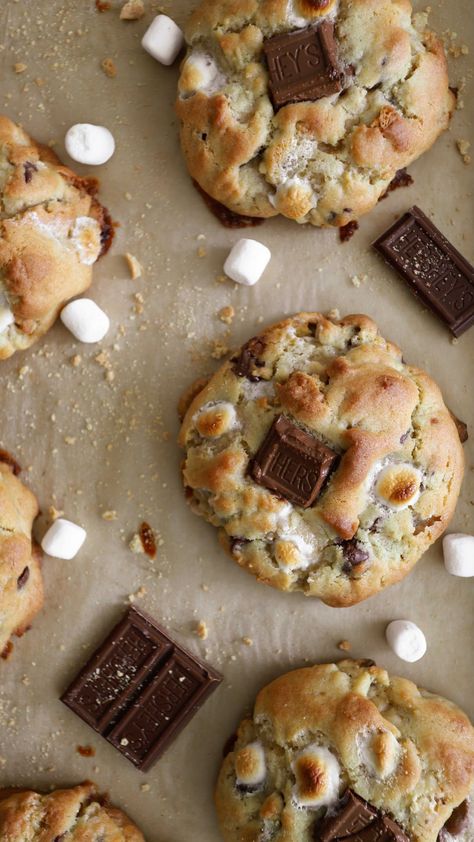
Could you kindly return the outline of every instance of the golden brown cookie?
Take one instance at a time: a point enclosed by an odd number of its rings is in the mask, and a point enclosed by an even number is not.
[[[216,803],[220,826],[225,842],[357,842],[472,842],[474,835],[474,729],[465,714],[451,702],[418,687],[409,680],[392,676],[371,662],[346,660],[336,664],[326,664],[293,671],[275,680],[258,694],[253,715],[240,724],[235,745],[223,762],[216,789]]]
[[[400,349],[380,336],[376,324],[367,316],[353,315],[336,321],[317,313],[302,313],[271,327],[253,339],[220,368],[190,404],[181,429],[180,442],[186,451],[183,473],[188,499],[194,511],[219,528],[223,545],[240,565],[262,581],[285,591],[299,590],[335,606],[353,605],[403,578],[448,524],[455,507],[463,475],[463,454],[456,427],[435,383],[424,371],[404,363]]]
[[[86,842],[144,842],[144,836],[124,813],[110,804],[106,797],[100,795],[93,784],[88,782],[70,789],[58,790],[46,795],[31,791],[0,790],[0,838],[6,842]]]
[[[0,354],[0,360],[9,357],[17,350],[27,348],[48,330],[67,301],[85,291],[92,282],[92,265],[109,247],[112,237],[112,225],[107,210],[96,200],[97,182],[93,179],[81,178],[62,164],[51,150],[34,142],[24,130],[4,116],[0,116]]]
[[[372,209],[397,173],[426,151],[447,127],[456,100],[449,89],[445,54],[440,40],[429,30],[418,31],[409,0],[202,0],[190,18],[185,34],[189,49],[181,69],[177,109],[181,125],[181,143],[190,174],[209,195],[237,213],[258,217],[283,215],[298,222],[322,226],[343,226]]]
[[[27,630],[33,618],[43,605],[43,584],[41,570],[41,551],[32,539],[31,533],[33,521],[38,513],[38,504],[34,495],[18,478],[19,467],[5,451],[0,451],[0,654],[7,655],[11,647],[10,638],[13,634],[20,636]]]

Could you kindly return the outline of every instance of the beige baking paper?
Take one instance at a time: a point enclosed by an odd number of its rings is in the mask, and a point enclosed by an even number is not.
[[[149,842],[218,842],[219,834],[213,810],[212,791],[224,744],[261,686],[290,667],[342,657],[336,643],[348,638],[354,656],[366,656],[451,698],[473,714],[473,582],[447,575],[438,542],[403,583],[351,609],[332,609],[298,594],[284,595],[254,581],[220,551],[213,528],[194,516],[185,504],[179,473],[177,399],[190,381],[216,368],[212,348],[237,346],[264,324],[298,310],[339,308],[341,313],[366,312],[375,318],[383,334],[400,344],[407,360],[425,367],[438,381],[453,412],[472,424],[474,328],[454,343],[447,329],[417,303],[401,280],[372,251],[369,243],[414,202],[422,207],[469,260],[474,260],[473,165],[464,164],[455,141],[469,138],[469,119],[474,91],[469,55],[451,59],[452,85],[466,84],[450,129],[422,159],[409,168],[415,185],[395,192],[364,219],[354,239],[341,246],[336,231],[320,231],[276,219],[251,232],[227,231],[211,216],[190,183],[181,158],[173,106],[178,67],[164,68],[141,50],[140,38],[159,6],[146,0],[147,17],[135,23],[120,22],[118,1],[100,15],[91,0],[0,0],[0,103],[3,111],[62,154],[65,130],[77,121],[104,124],[116,135],[117,152],[111,161],[93,172],[101,178],[101,196],[120,225],[111,253],[97,265],[91,295],[111,317],[112,330],[98,346],[79,345],[59,322],[36,347],[2,364],[1,445],[16,455],[46,517],[51,504],[88,530],[87,543],[73,562],[45,558],[46,606],[29,633],[16,643],[11,659],[0,664],[0,784],[47,788],[92,778],[140,824]],[[176,638],[223,672],[225,681],[150,773],[144,776],[58,701],[61,692],[138,591],[136,602],[165,624]],[[270,246],[273,261],[254,289],[216,282],[231,244],[248,233]],[[385,624],[395,618],[410,618],[426,632],[428,652],[418,664],[399,662],[384,641]],[[432,1],[431,25],[457,33],[454,43],[474,48],[472,0]],[[451,530],[472,531],[474,430],[472,426],[463,491]],[[147,520],[161,538],[156,562],[132,553],[127,545],[142,520]],[[175,0],[164,8],[182,26],[192,6],[192,0]],[[143,265],[143,277],[132,281],[123,256],[128,250]],[[231,304],[237,313],[230,327],[218,319],[218,311]],[[117,77],[109,79],[99,66],[104,58],[114,59]],[[193,631],[201,619],[210,627],[207,641],[200,640]],[[96,757],[80,757],[76,746],[92,745]],[[12,65],[27,65],[18,74]]]

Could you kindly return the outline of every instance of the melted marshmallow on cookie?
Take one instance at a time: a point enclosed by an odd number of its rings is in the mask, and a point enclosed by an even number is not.
[[[339,792],[340,768],[338,761],[332,752],[325,748],[314,744],[303,750],[293,761],[292,766],[296,781],[293,791],[293,800],[297,806],[312,809],[331,804],[337,800]]]

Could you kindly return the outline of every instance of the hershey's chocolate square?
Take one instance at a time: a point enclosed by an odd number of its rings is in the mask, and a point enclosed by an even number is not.
[[[263,45],[269,72],[269,88],[272,101],[276,110],[287,103],[314,100],[339,92],[343,85],[343,77],[337,55],[337,46],[334,35],[334,25],[325,20],[317,27],[313,26],[290,33],[280,34],[266,40]]]
[[[306,508],[312,505],[320,492],[325,481],[338,457],[336,453],[320,442],[313,436],[298,427],[285,416],[281,415],[276,418],[265,439],[250,465],[249,472],[254,480],[285,498],[293,504]]]
[[[414,206],[398,220],[380,237],[375,241],[374,246],[390,265],[401,275],[415,294],[436,314],[444,321],[457,338],[474,323],[474,268],[444,236],[441,232],[419,208]]]

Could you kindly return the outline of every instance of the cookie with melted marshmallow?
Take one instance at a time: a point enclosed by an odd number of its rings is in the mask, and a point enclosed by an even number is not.
[[[0,838],[9,842],[55,842],[62,840],[69,842],[85,842],[89,840],[108,842],[144,842],[143,835],[127,816],[119,809],[110,804],[105,796],[100,795],[93,784],[86,783],[69,789],[57,790],[45,795],[32,791],[12,790],[0,790]]]
[[[367,820],[392,831],[376,837],[399,842],[473,842],[474,817],[474,731],[466,715],[451,702],[417,687],[412,681],[392,676],[369,661],[344,660],[337,664],[324,664],[294,671],[278,678],[258,693],[253,715],[240,724],[234,749],[225,757],[218,779],[215,796],[219,822],[225,842],[318,842],[345,838],[342,816],[349,797],[365,807],[359,830]],[[260,776],[253,787],[243,788],[239,779],[239,760],[255,750],[258,745]],[[377,834],[366,833],[359,838],[375,839]],[[348,835],[347,842],[357,837]]]
[[[332,321],[319,313],[302,313],[269,328],[233,355],[192,399],[181,428],[180,441],[186,452],[182,475],[193,510],[219,528],[222,543],[237,563],[263,582],[285,591],[298,590],[336,606],[353,605],[403,578],[448,525],[458,497],[463,474],[463,454],[457,430],[436,383],[422,370],[404,363],[400,350],[382,337],[370,317],[356,315]]]
[[[92,282],[92,266],[107,249],[112,239],[111,220],[106,210],[95,197],[97,183],[93,179],[81,178],[61,163],[50,148],[39,145],[21,128],[4,116],[0,116],[0,312],[0,360],[11,356],[15,351],[27,348],[40,338],[52,325],[66,302],[85,291]]]
[[[410,0],[212,0],[201,0],[185,29],[188,53],[182,65],[176,108],[181,125],[181,144],[190,174],[205,192],[236,213],[263,218],[279,215],[316,226],[343,226],[372,209],[397,173],[425,152],[448,126],[456,101],[449,87],[446,60],[441,41],[429,30],[418,31]],[[273,105],[268,61],[265,54],[273,39],[294,33],[309,33],[317,27],[334,27],[336,67],[331,69],[340,82],[319,98],[296,101],[290,97],[279,109]],[[280,62],[281,80],[291,79],[297,65],[301,64],[298,53],[289,51]]]

